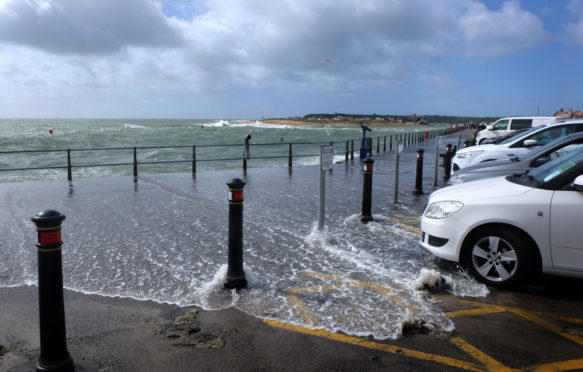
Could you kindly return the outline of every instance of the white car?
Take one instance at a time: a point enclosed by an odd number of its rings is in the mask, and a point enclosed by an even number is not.
[[[546,144],[560,137],[573,133],[583,131],[583,120],[577,120],[565,121],[557,123],[547,124],[537,127],[532,128],[516,136],[511,137],[497,144],[489,144],[469,147],[458,150],[452,160],[452,172],[474,164],[490,161],[508,159],[515,157],[519,157],[529,152],[533,149]]]
[[[443,188],[432,193],[421,219],[422,238],[420,244],[435,255],[444,259],[459,262],[468,268],[476,278],[487,284],[502,287],[514,286],[527,280],[531,274],[544,273],[583,278],[583,150],[577,150],[566,156],[547,163],[524,174],[484,179]]]
[[[487,139],[504,135],[516,130],[536,127],[548,123],[559,121],[565,119],[558,117],[504,117],[489,125],[483,130],[478,133],[474,142],[479,145],[483,143]]]

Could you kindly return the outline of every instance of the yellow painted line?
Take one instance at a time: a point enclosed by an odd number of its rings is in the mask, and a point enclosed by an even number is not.
[[[488,314],[504,312],[508,311],[508,308],[502,307],[497,305],[493,305],[481,303],[475,303],[471,303],[479,306],[479,308],[460,310],[446,313],[445,315],[450,318],[453,318],[465,316],[471,316]],[[459,301],[461,302],[468,303],[468,301]]]
[[[449,340],[454,344],[480,362],[485,366],[487,371],[497,371],[501,372],[508,371],[517,371],[508,367],[507,367],[501,363],[484,353],[483,352],[459,337],[456,337]]]
[[[560,327],[545,320],[527,311],[519,309],[512,309],[511,312],[524,318],[529,320],[534,323],[549,330],[578,344],[583,345],[583,338],[579,336],[570,334],[563,331]]]
[[[316,292],[325,292],[342,289],[343,288],[349,287],[349,285],[343,284],[338,284],[336,285],[321,285],[309,287],[293,287],[288,289],[287,292],[289,293],[298,294]]]
[[[412,222],[420,222],[420,217],[418,216],[408,216],[396,214],[394,217],[395,217],[398,219],[406,220]]]
[[[338,288],[344,287],[366,289],[372,290],[385,297],[402,308],[417,314],[420,311],[404,301],[398,296],[392,293],[392,289],[386,287],[379,283],[362,281],[343,277],[336,275],[317,272],[311,272],[309,271],[302,273],[307,276],[326,279],[334,281],[341,281],[347,283],[343,286],[339,286]]]
[[[396,346],[377,343],[378,342],[368,341],[355,337],[334,333],[319,329],[312,329],[300,326],[268,319],[262,320],[270,326],[310,335],[324,338],[353,345],[381,351],[397,355],[401,355],[427,361],[443,364],[454,367],[472,371],[487,371],[485,368],[477,364],[434,354],[427,353],[411,349],[401,348]]]
[[[315,326],[317,323],[311,315],[309,311],[301,300],[294,295],[289,295],[285,296],[287,300],[291,305],[299,314],[305,323],[311,324]]]
[[[544,364],[526,368],[524,370],[528,371],[539,372],[545,372],[566,371],[570,371],[579,369],[583,368],[583,359],[575,359],[573,360],[563,361]]]
[[[463,310],[447,313],[446,316],[453,318],[461,316],[468,316],[492,313],[501,312],[509,312],[528,320],[546,329],[572,341],[580,345],[583,345],[583,337],[564,332],[562,328],[542,318],[543,317],[550,317],[557,319],[574,323],[583,323],[581,319],[561,317],[551,314],[545,314],[538,312],[532,312],[518,308],[506,307],[487,304],[479,302],[463,300],[460,303],[472,304],[480,307],[477,309]]]

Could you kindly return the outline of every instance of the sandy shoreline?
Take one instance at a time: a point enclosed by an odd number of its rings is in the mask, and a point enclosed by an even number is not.
[[[260,120],[262,123],[276,125],[303,126],[331,126],[329,125],[337,126],[341,125],[346,126],[359,126],[363,124],[370,126],[417,126],[417,124],[411,123],[407,123],[391,122],[379,120],[346,121],[324,120],[320,121],[316,120],[307,120],[285,119],[272,118]]]

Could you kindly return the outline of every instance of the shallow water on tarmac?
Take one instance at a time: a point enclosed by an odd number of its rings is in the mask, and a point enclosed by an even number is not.
[[[71,186],[64,182],[0,184],[0,197],[5,210],[0,216],[3,240],[0,244],[0,286],[18,286],[36,283],[36,234],[30,218],[42,209],[55,209],[67,216],[63,224],[63,266],[65,287],[76,291],[112,296],[121,296],[216,309],[234,306],[254,316],[358,335],[371,335],[378,339],[400,337],[404,324],[415,324],[443,331],[453,330],[453,325],[419,286],[440,274],[448,278],[448,291],[459,296],[484,296],[488,291],[453,265],[444,264],[418,245],[418,220],[427,199],[426,195],[416,197],[403,185],[397,206],[391,205],[393,176],[391,156],[377,158],[373,183],[373,223],[360,223],[362,188],[362,169],[360,161],[336,164],[326,175],[326,225],[323,231],[317,231],[319,172],[318,167],[297,167],[290,173],[287,168],[253,169],[245,175],[233,170],[199,173],[194,180],[189,173],[142,176],[136,186],[129,177],[78,180]],[[227,180],[236,177],[245,178],[244,229],[244,260],[249,289],[238,292],[222,289],[226,273],[228,234]],[[414,154],[402,158],[400,183],[411,184]]]

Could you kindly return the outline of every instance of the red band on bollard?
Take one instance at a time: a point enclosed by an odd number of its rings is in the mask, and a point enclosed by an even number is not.
[[[231,200],[234,201],[239,201],[243,200],[243,191],[232,191],[231,194]]]
[[[39,232],[39,243],[42,244],[51,244],[60,243],[61,241],[61,232],[59,229],[58,231],[50,232]]]

